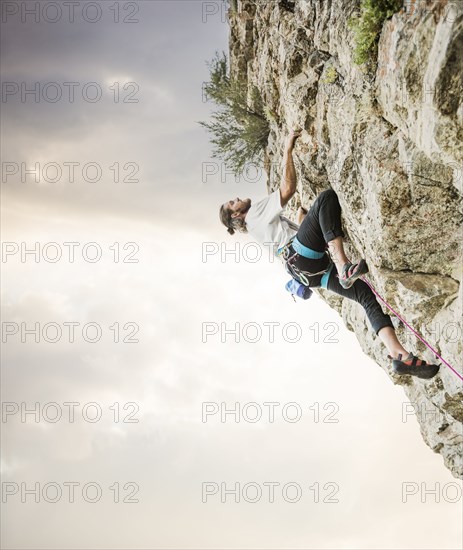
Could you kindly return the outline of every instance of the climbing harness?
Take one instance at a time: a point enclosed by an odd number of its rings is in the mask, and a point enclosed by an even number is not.
[[[326,274],[327,272],[331,270],[333,264],[329,253],[328,255],[330,262],[326,268],[317,272],[310,272],[300,268],[295,265],[299,257],[302,257],[312,259],[320,259],[324,257],[326,253],[320,253],[302,245],[295,236],[287,243],[277,251],[277,256],[284,262],[286,271],[296,280],[306,286],[310,286],[310,282],[309,277]]]
[[[448,362],[444,360],[432,346],[416,331],[389,305],[379,294],[373,287],[371,283],[364,276],[360,278],[370,287],[370,288],[377,297],[398,317],[403,323],[406,326],[431,350],[434,354],[462,380],[463,380],[463,376],[454,369]]]

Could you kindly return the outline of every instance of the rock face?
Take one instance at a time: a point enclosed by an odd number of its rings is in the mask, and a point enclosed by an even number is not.
[[[378,293],[418,331],[461,376],[462,372],[462,256],[463,116],[463,2],[440,1],[405,1],[405,8],[384,23],[380,38],[377,67],[368,70],[353,63],[353,35],[347,21],[358,9],[358,2],[351,0],[236,0],[229,10],[231,72],[260,89],[271,127],[266,162],[270,190],[278,186],[284,140],[289,129],[300,128],[305,130],[296,147],[295,159],[299,178],[299,192],[290,205],[294,213],[301,202],[307,206],[319,192],[330,187],[337,192],[342,208],[347,251],[354,260],[364,256],[370,267],[369,279]],[[358,304],[319,290],[324,299],[341,314],[348,328],[356,333],[363,350],[387,372],[395,384],[401,384],[416,414],[424,440],[435,452],[439,452],[454,476],[463,477],[463,393],[462,380],[443,363],[438,375],[430,381],[394,375],[382,345],[368,325],[364,311]],[[436,357],[395,316],[399,338],[404,346],[432,363]]]

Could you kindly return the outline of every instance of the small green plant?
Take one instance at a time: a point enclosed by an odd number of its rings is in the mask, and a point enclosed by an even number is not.
[[[263,152],[267,146],[269,131],[269,122],[266,116],[260,93],[255,86],[248,91],[247,81],[232,79],[229,74],[227,58],[225,52],[220,56],[217,52],[215,57],[208,65],[210,69],[210,81],[205,85],[204,90],[208,98],[218,105],[219,109],[211,114],[212,122],[199,122],[199,124],[207,129],[212,136],[210,141],[213,145],[213,158],[220,158],[228,168],[238,175],[242,173],[248,163],[256,163],[261,161]]]
[[[354,62],[357,64],[362,64],[366,62],[375,60],[377,56],[377,49],[379,37],[384,21],[402,8],[403,4],[403,0],[361,0],[360,13],[357,17],[352,17],[349,21],[349,27],[354,31],[355,39]]]
[[[325,71],[325,75],[322,81],[325,84],[332,84],[337,80],[338,74],[336,70],[333,66],[329,66]]]

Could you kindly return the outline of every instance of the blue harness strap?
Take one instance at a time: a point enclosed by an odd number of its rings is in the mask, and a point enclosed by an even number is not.
[[[281,255],[287,246],[291,245],[294,251],[298,254],[306,258],[313,259],[320,259],[325,256],[326,252],[322,252],[316,251],[304,245],[294,236],[286,245],[278,249],[277,255]],[[323,275],[320,282],[320,286],[325,289],[327,288],[328,281],[334,266],[334,264],[331,264],[327,271]],[[295,293],[294,289],[290,286],[291,281],[286,287],[290,292]]]
[[[326,273],[322,276],[320,284],[321,287],[327,289],[327,284],[331,273],[334,266],[334,264],[332,264]]]
[[[325,256],[325,252],[319,252],[301,244],[297,237],[294,237],[292,244],[293,249],[300,255],[310,259],[320,259]]]

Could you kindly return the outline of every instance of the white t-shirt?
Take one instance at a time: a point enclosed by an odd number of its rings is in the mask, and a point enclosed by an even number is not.
[[[280,193],[280,189],[276,190],[263,199],[251,204],[251,206],[246,215],[245,220],[248,232],[253,237],[259,242],[268,246],[273,246],[275,255],[278,249],[285,245],[297,232],[299,226],[280,214],[285,208],[281,206]]]

